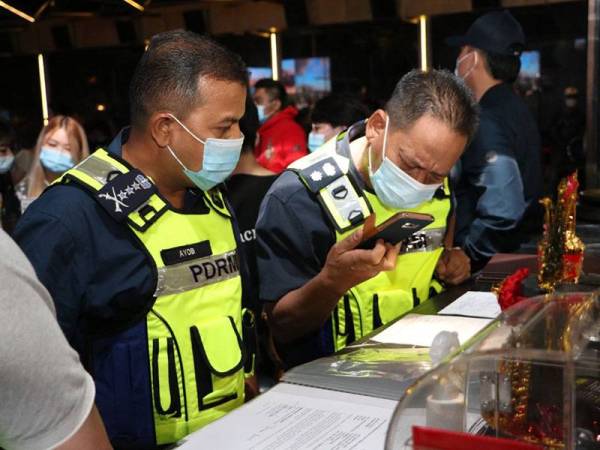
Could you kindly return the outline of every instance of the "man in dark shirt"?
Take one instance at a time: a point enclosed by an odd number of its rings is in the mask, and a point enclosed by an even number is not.
[[[470,258],[473,272],[481,269],[495,253],[513,251],[518,249],[523,239],[523,224],[536,208],[541,189],[540,138],[537,126],[525,103],[514,92],[511,85],[518,75],[520,68],[520,57],[525,41],[521,26],[508,11],[488,13],[476,20],[465,35],[448,39],[447,44],[462,47],[456,63],[456,74],[464,79],[479,102],[481,110],[479,129],[473,141],[462,156],[453,173],[457,203],[455,243],[462,247]]]
[[[96,402],[115,448],[150,449],[174,442],[243,403],[244,367],[242,305],[246,282],[245,263],[237,264],[238,230],[218,187],[236,167],[243,140],[237,122],[243,116],[248,74],[241,58],[211,40],[188,31],[173,31],[155,35],[139,62],[131,82],[130,95],[132,125],[121,132],[105,151],[101,148],[48,189],[21,218],[14,236],[55,301],[59,324],[93,376],[97,388]]]
[[[414,70],[402,78],[384,109],[377,110],[365,121],[357,123],[282,174],[268,192],[261,206],[257,224],[257,258],[260,280],[260,298],[265,304],[274,336],[286,364],[292,366],[329,354],[408,310],[431,295],[432,276],[449,284],[458,284],[469,276],[468,259],[461,250],[445,246],[442,240],[412,250],[380,241],[373,250],[355,249],[361,241],[362,222],[358,221],[341,232],[332,222],[332,214],[315,192],[309,189],[296,170],[302,162],[331,161],[324,164],[320,162],[305,171],[315,180],[339,179],[333,161],[345,172],[353,184],[342,186],[349,198],[353,189],[362,194],[373,210],[368,216],[379,224],[397,211],[431,213],[437,219],[428,231],[438,230],[442,239],[446,235],[447,217],[451,215],[450,196],[444,179],[462,152],[477,125],[477,108],[469,90],[451,74],[435,70],[425,73]],[[351,314],[349,305],[351,301],[356,306]]]

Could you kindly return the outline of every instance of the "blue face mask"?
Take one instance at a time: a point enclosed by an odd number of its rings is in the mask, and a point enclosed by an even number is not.
[[[382,154],[383,159],[379,168],[373,173],[371,162],[371,148],[368,149],[369,155],[368,167],[371,182],[378,197],[386,206],[398,209],[402,209],[413,208],[431,199],[436,191],[441,186],[440,184],[426,185],[419,182],[403,171],[390,160],[386,157],[386,150],[389,122],[389,115],[386,122]]]
[[[265,109],[264,105],[259,105],[257,104],[256,106],[258,115],[258,119],[261,124],[265,122],[266,121],[265,110]]]
[[[311,152],[315,151],[325,143],[325,136],[322,134],[313,131],[309,133],[308,142],[308,147]]]
[[[6,155],[8,156],[4,156],[0,157],[0,174],[6,173],[11,169],[14,162],[15,157],[12,155]]]
[[[221,183],[231,175],[239,160],[244,138],[243,134],[239,139],[224,139],[208,138],[205,140],[200,139],[193,133],[180,121],[175,116],[170,115],[182,128],[196,140],[204,145],[204,151],[202,167],[199,171],[193,171],[188,169],[177,156],[170,146],[166,146],[172,155],[181,166],[186,176],[201,190],[206,191]]]
[[[55,149],[51,147],[43,146],[40,155],[40,161],[43,167],[47,170],[54,173],[62,173],[72,168],[75,164],[70,154]]]

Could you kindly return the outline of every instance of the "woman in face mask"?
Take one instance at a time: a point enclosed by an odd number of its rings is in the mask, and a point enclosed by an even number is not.
[[[53,117],[41,131],[34,149],[32,165],[27,175],[17,187],[17,193],[21,201],[22,211],[43,192],[45,188],[66,171],[74,166],[89,155],[88,141],[84,130],[76,120],[67,116],[58,115]]]

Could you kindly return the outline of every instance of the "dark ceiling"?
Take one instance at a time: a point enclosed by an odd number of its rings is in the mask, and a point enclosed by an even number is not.
[[[138,10],[124,0],[2,0],[6,3],[41,21],[48,18],[83,17],[97,16],[114,17],[141,14]],[[178,0],[134,0],[139,4],[145,7],[145,13],[151,13],[154,8],[166,6],[186,5],[194,5],[194,7],[207,7],[218,4],[228,4],[243,3],[245,0],[196,0],[192,1]],[[4,8],[0,8],[0,26],[17,26],[27,24],[27,22]],[[284,0],[269,0],[282,4]]]

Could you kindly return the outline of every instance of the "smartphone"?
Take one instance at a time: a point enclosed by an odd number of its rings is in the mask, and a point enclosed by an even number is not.
[[[386,243],[394,245],[409,237],[414,233],[431,224],[434,220],[433,215],[407,212],[399,212],[375,227],[369,226],[367,222],[364,228],[363,241],[356,247],[362,249],[371,249],[375,247],[377,241],[381,239]]]

